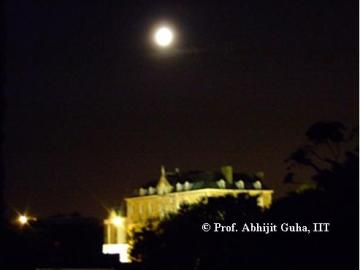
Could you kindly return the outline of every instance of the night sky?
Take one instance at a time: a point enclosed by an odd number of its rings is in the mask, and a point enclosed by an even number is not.
[[[358,1],[223,1],[206,3],[158,1],[16,1],[6,1],[4,8],[6,19],[6,81],[4,87],[7,106],[5,114],[3,155],[5,160],[6,182],[5,196],[9,207],[20,211],[27,209],[36,216],[45,216],[76,211],[101,218],[106,215],[104,208],[120,204],[125,195],[131,194],[134,188],[159,177],[161,164],[169,169],[178,168],[184,171],[193,169],[218,170],[222,165],[231,164],[239,172],[264,171],[266,176],[264,182],[279,194],[285,193],[282,181],[286,173],[285,159],[296,147],[305,142],[305,132],[308,126],[317,121],[342,121],[348,126],[354,126],[358,121]],[[174,47],[165,53],[154,47],[149,38],[154,25],[165,20],[176,29],[177,41]]]

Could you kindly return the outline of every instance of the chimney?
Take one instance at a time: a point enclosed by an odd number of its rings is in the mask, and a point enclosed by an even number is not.
[[[225,179],[228,184],[232,184],[233,182],[233,170],[232,166],[228,165],[226,166],[222,166],[221,168],[221,172],[223,175]]]

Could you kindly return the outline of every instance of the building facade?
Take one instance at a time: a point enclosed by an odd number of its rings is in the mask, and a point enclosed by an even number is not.
[[[108,254],[120,254],[120,262],[130,262],[128,255],[128,248],[131,241],[131,232],[140,229],[150,221],[159,222],[169,214],[177,212],[183,204],[194,204],[210,197],[221,197],[231,195],[236,196],[240,194],[247,194],[251,196],[257,196],[257,202],[260,207],[267,208],[271,206],[273,190],[265,188],[263,184],[263,173],[258,173],[253,175],[239,174],[234,174],[231,166],[225,166],[221,168],[221,172],[214,173],[197,171],[182,173],[178,170],[171,172],[166,172],[162,166],[159,180],[139,188],[134,196],[125,198],[126,214],[121,215],[113,210],[110,214],[109,218],[104,221],[105,231],[105,238],[103,248],[103,253]]]

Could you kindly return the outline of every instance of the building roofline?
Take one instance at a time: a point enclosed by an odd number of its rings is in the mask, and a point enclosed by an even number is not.
[[[125,201],[130,200],[137,199],[161,197],[172,195],[188,193],[195,193],[209,191],[214,192],[218,192],[220,193],[224,191],[241,193],[256,192],[260,193],[263,192],[267,192],[274,193],[274,190],[270,189],[232,189],[208,188],[204,188],[202,189],[198,189],[183,191],[175,191],[165,194],[161,195],[157,194],[149,195],[138,196],[128,197],[124,198]]]

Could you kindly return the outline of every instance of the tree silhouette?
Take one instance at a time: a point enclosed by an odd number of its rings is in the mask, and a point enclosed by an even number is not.
[[[311,168],[313,172],[311,180],[316,184],[316,188],[307,189],[302,188],[301,192],[291,194],[287,197],[275,202],[270,211],[273,218],[278,219],[286,213],[287,217],[291,217],[302,220],[326,220],[331,223],[332,231],[327,237],[316,242],[318,244],[309,246],[308,250],[319,253],[318,261],[330,262],[334,265],[339,265],[343,268],[351,268],[357,265],[358,249],[358,226],[359,170],[358,146],[354,139],[358,133],[358,128],[349,131],[341,122],[319,122],[312,125],[306,133],[309,143],[293,152],[286,161],[290,163],[289,169],[293,169],[297,166]],[[284,183],[294,183],[294,172],[290,171],[285,177]],[[335,246],[343,246],[341,250],[335,248]]]
[[[329,173],[337,167],[341,167],[347,158],[349,153],[358,154],[355,148],[350,150],[345,148],[350,148],[354,138],[357,133],[357,128],[350,131],[341,122],[317,122],[310,126],[306,132],[306,136],[308,140],[308,144],[302,146],[295,150],[285,161],[289,163],[288,169],[291,171],[285,176],[284,183],[294,183],[295,175],[293,169],[300,166],[304,167],[311,168],[316,175],[311,179],[316,183],[318,188],[327,188],[331,183],[331,178],[323,177],[319,177],[317,176]],[[322,181],[325,179],[329,179],[326,181]]]
[[[242,261],[242,265],[250,264],[256,255],[253,251],[256,247],[251,245],[256,243],[248,240],[248,235],[235,236],[235,233],[222,233],[202,232],[201,225],[206,222],[212,225],[215,221],[224,224],[231,224],[234,222],[242,220],[258,220],[261,215],[261,209],[257,206],[256,197],[241,196],[237,198],[230,196],[231,197],[209,198],[196,205],[183,205],[178,213],[170,215],[164,220],[160,224],[156,225],[150,223],[140,231],[134,233],[134,243],[131,252],[131,256],[133,260],[140,261],[144,264],[146,268],[153,269],[165,268],[170,269],[198,269],[219,268],[223,267],[228,268],[237,268],[239,265],[239,254]],[[242,244],[249,243],[245,246]],[[244,256],[240,255],[244,252]]]

